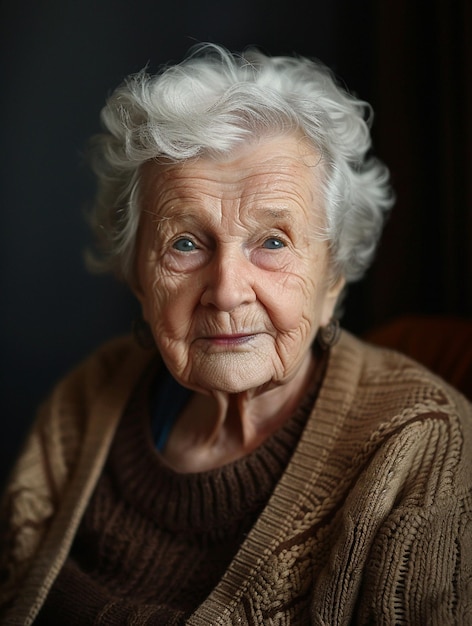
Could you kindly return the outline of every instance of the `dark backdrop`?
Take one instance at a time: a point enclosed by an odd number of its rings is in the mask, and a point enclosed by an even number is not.
[[[109,278],[87,275],[81,253],[90,242],[82,213],[93,192],[93,182],[81,158],[87,138],[99,129],[98,113],[108,92],[127,74],[148,65],[152,71],[168,59],[180,59],[192,42],[214,41],[236,50],[253,43],[274,54],[295,52],[320,58],[334,69],[358,95],[372,102],[376,111],[374,134],[376,152],[390,165],[398,199],[375,264],[364,282],[351,289],[344,324],[358,333],[393,316],[412,312],[472,315],[472,257],[470,245],[472,227],[471,132],[471,0],[415,2],[408,0],[283,0],[189,0],[169,2],[138,0],[9,0],[0,4],[1,86],[1,128],[0,315],[1,341],[0,473],[5,473],[40,400],[47,394],[55,380],[103,340],[128,329],[137,309],[126,289]]]

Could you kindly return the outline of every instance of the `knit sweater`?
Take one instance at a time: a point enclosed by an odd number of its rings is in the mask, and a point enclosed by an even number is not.
[[[289,462],[269,500],[215,588],[188,619],[187,624],[392,624],[427,625],[472,624],[472,408],[463,396],[413,362],[393,352],[370,347],[345,333],[333,351],[319,395]],[[60,384],[41,415],[11,479],[3,505],[3,516],[9,535],[4,557],[1,605],[5,607],[2,624],[32,624],[66,559],[84,513],[104,466],[120,417],[151,355],[139,352],[126,338],[105,347]]]
[[[103,472],[83,518],[68,558],[49,594],[36,622],[37,626],[84,626],[102,623],[126,624],[130,622],[152,624],[182,624],[210,593],[223,575],[247,534],[264,507],[287,464],[312,407],[326,359],[322,358],[318,365],[319,377],[314,376],[314,383],[295,415],[253,452],[238,460],[213,470],[190,474],[181,474],[171,469],[155,451],[150,429],[149,392],[154,386],[154,374],[146,375],[139,385],[121,421]]]

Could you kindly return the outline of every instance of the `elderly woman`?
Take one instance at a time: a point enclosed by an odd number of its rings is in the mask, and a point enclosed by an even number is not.
[[[114,92],[102,113],[105,132],[95,140],[93,161],[100,185],[93,218],[102,254],[94,263],[126,280],[141,304],[143,320],[135,328],[141,347],[126,337],[105,345],[60,383],[46,403],[11,478],[3,505],[5,528],[2,599],[5,624],[196,624],[418,624],[465,624],[472,617],[472,410],[465,398],[406,357],[367,345],[338,329],[335,318],[344,285],[360,277],[370,262],[391,198],[386,169],[369,154],[368,107],[341,89],[322,65],[302,58],[269,58],[253,50],[241,57],[214,46],[204,46],[184,61],[153,76],[142,73],[130,78]]]

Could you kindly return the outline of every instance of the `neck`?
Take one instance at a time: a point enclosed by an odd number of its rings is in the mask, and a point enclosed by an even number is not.
[[[260,445],[293,415],[305,394],[312,380],[315,361],[311,351],[294,378],[281,385],[268,390],[250,390],[235,394],[215,392],[210,396],[196,393],[178,419],[170,436],[164,455],[168,462],[176,469],[183,472],[202,471],[223,465],[249,453]]]

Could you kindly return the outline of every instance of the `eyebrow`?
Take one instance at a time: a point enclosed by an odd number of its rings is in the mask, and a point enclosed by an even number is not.
[[[276,220],[282,220],[293,221],[293,211],[287,209],[281,208],[275,209],[277,208],[268,208],[263,211],[267,216]]]

